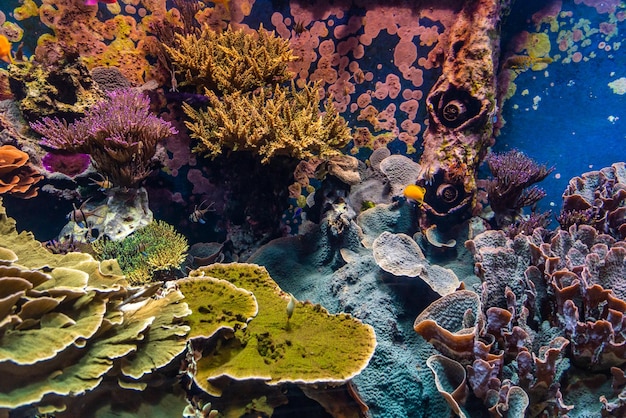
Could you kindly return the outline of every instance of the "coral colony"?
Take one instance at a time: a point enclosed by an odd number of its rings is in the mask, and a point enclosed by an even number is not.
[[[540,187],[556,169],[517,149],[495,152],[505,122],[501,112],[528,74],[595,58],[587,50],[593,37],[602,36],[600,51],[619,49],[617,28],[626,21],[626,8],[618,1],[577,0],[575,10],[560,1],[548,2],[523,21],[532,25],[503,45],[500,29],[516,17],[512,2],[501,0],[425,2],[224,0],[204,2],[192,0],[9,0],[0,15],[0,144],[0,417],[83,417],[111,415],[207,417],[286,416],[300,410],[322,417],[624,417],[626,406],[626,163],[617,161],[570,179],[557,212],[541,210],[546,191]],[[623,94],[621,78],[608,84],[618,94]],[[595,20],[578,16],[584,6]]]

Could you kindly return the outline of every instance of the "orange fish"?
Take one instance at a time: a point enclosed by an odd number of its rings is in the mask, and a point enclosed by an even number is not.
[[[11,52],[11,48],[12,44],[11,43],[5,35],[0,35],[0,59],[8,63],[12,64],[14,63],[13,58]]]
[[[424,187],[414,184],[410,184],[402,191],[405,197],[414,201],[421,205],[423,203],[426,190]]]

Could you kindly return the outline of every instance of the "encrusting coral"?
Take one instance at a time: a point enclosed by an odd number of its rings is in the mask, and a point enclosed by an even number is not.
[[[196,87],[196,92],[201,93],[206,89],[223,94],[230,94],[236,92],[248,92],[263,86],[277,84],[290,80],[293,76],[288,69],[288,64],[297,59],[291,51],[288,40],[275,36],[274,32],[268,32],[261,27],[255,34],[229,28],[222,32],[217,32],[205,25],[200,35],[192,34],[186,35],[176,34],[176,45],[172,47],[165,45],[165,49],[169,53],[177,74],[182,74],[184,79],[178,86],[192,85]]]
[[[34,185],[44,177],[28,161],[29,155],[22,151],[11,145],[4,145],[0,147],[0,194],[7,193],[18,197],[27,198],[31,198],[37,196],[38,188]]]
[[[80,117],[90,108],[103,99],[105,95],[97,86],[84,63],[76,57],[67,57],[55,65],[47,65],[34,61],[21,61],[9,67],[9,85],[23,116],[29,121],[34,121],[42,117],[51,116],[73,118]]]
[[[350,141],[350,131],[344,119],[337,113],[331,101],[327,101],[324,112],[320,114],[317,83],[311,84],[298,91],[293,83],[290,89],[279,86],[269,89],[262,88],[257,92],[248,95],[237,92],[219,98],[213,91],[205,90],[211,104],[206,111],[196,110],[184,102],[183,107],[190,119],[186,124],[191,132],[191,137],[201,141],[194,151],[213,157],[221,154],[223,150],[242,151],[250,151],[262,157],[262,163],[268,163],[273,156],[286,155],[299,160],[314,157],[325,158],[340,155],[340,149]]]
[[[136,187],[150,174],[158,142],[178,132],[170,123],[150,113],[150,100],[140,92],[128,89],[115,91],[108,93],[108,99],[99,102],[87,111],[86,116],[72,123],[56,118],[46,118],[31,124],[32,129],[42,135],[42,145],[55,150],[63,150],[68,152],[89,154],[96,170],[105,178],[111,181],[115,187]]]
[[[188,244],[186,238],[180,234],[170,225],[162,221],[156,220],[121,240],[100,239],[90,243],[99,260],[116,259],[125,275],[132,283],[137,284],[158,280],[161,275],[167,274],[170,270],[177,269],[185,259]],[[159,273],[159,277],[154,276]]]
[[[153,297],[159,287],[141,288],[129,288],[116,262],[97,262],[89,254],[75,253],[60,255],[50,253],[27,232],[17,233],[14,220],[8,218],[0,204],[0,372],[3,377],[0,382],[0,413],[26,406],[36,407],[40,413],[54,413],[59,416],[81,403],[81,396],[102,387],[112,388],[141,390],[146,387],[145,377],[168,364],[185,349],[188,327],[179,323],[181,319],[191,313],[179,291],[172,291],[160,297]]]

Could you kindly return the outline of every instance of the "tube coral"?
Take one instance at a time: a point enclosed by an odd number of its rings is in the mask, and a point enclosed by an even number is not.
[[[98,103],[87,112],[85,117],[72,123],[56,118],[46,118],[31,124],[31,128],[43,136],[41,145],[56,150],[90,154],[95,169],[116,186],[125,187],[136,187],[149,175],[157,144],[161,140],[178,132],[170,123],[151,114],[149,109],[150,101],[138,91],[127,89],[108,92],[108,99]]]

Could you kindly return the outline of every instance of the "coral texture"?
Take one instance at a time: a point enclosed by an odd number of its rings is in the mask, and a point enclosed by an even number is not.
[[[291,89],[277,86],[271,89],[263,89],[248,96],[239,92],[219,97],[210,90],[204,91],[210,101],[210,106],[206,111],[196,110],[187,104],[183,104],[184,110],[191,119],[186,125],[190,129],[192,137],[201,141],[195,150],[200,153],[215,157],[225,150],[242,151],[250,151],[262,158],[262,162],[267,163],[272,157],[284,155],[299,159],[304,159],[314,157],[327,158],[341,154],[339,149],[347,144],[350,139],[350,131],[345,121],[336,111],[331,103],[327,102],[324,112],[320,113],[319,105],[318,84],[309,85],[298,91],[292,83]]]
[[[562,227],[566,228],[575,224],[586,224],[592,226],[602,233],[606,233],[618,239],[626,239],[626,163],[620,162],[596,171],[591,171],[571,179],[563,195],[563,205],[559,220]]]
[[[64,117],[72,119],[83,115],[86,111],[104,98],[104,93],[97,87],[83,62],[78,59],[73,59],[49,66],[33,61],[23,61],[9,67],[9,85],[23,116],[29,121],[35,121],[39,118],[49,116]]]
[[[0,286],[3,302],[0,311],[0,371],[3,377],[0,383],[0,412],[5,413],[12,409],[29,405],[37,408],[42,413],[60,412],[81,402],[81,395],[107,386],[107,390],[144,389],[147,385],[142,379],[168,364],[185,349],[188,327],[178,323],[180,319],[191,313],[178,291],[173,291],[160,298],[153,297],[158,287],[129,289],[115,262],[97,262],[89,254],[73,253],[62,255],[51,254],[29,233],[17,233],[14,220],[8,218],[0,205]]]
[[[4,145],[0,147],[0,194],[8,193],[18,197],[27,198],[31,198],[37,195],[39,189],[34,185],[44,177],[40,173],[32,164],[28,163],[29,155],[11,145]]]
[[[205,25],[200,35],[192,34],[185,36],[176,33],[177,45],[173,47],[166,46],[178,74],[182,74],[184,81],[179,83],[180,87],[187,85],[195,86],[198,93],[202,93],[206,89],[223,94],[230,94],[236,92],[249,92],[258,87],[282,83],[291,79],[294,75],[288,71],[288,63],[297,59],[293,54],[288,41],[277,36],[272,32],[268,32],[261,27],[256,33],[247,33],[242,30],[234,30],[230,28],[222,32],[217,32]]]
[[[151,101],[141,93],[133,90],[119,90],[108,93],[108,100],[100,101],[87,112],[85,117],[72,123],[56,118],[46,118],[30,125],[33,129],[42,135],[42,145],[55,150],[89,154],[96,170],[117,187],[136,187],[150,174],[158,142],[177,132],[169,123],[151,114],[149,107]]]

